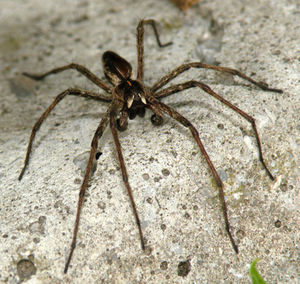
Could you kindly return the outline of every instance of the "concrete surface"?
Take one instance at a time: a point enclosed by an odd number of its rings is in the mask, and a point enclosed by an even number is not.
[[[297,283],[300,274],[299,241],[299,221],[300,53],[300,8],[297,0],[269,1],[237,1],[232,0],[202,1],[183,14],[170,1],[73,1],[1,0],[0,5],[0,115],[0,239],[0,282],[5,283],[112,283],[249,283],[248,270],[251,261],[259,257],[258,269],[268,283]],[[108,130],[100,143],[103,154],[90,185],[82,213],[77,245],[68,275],[62,273],[70,245],[82,172],[93,133],[107,105],[73,97],[67,98],[61,102],[42,126],[35,141],[29,167],[22,181],[17,180],[23,161],[31,129],[34,123],[57,94],[68,87],[78,86],[92,90],[98,89],[73,71],[68,71],[37,83],[20,75],[22,71],[33,72],[43,71],[71,62],[81,63],[103,78],[100,54],[109,49],[116,51],[136,66],[135,30],[140,18],[153,18],[158,21],[162,42],[173,40],[173,45],[164,49],[158,48],[151,30],[147,28],[145,42],[146,66],[145,81],[149,86],[164,74],[182,63],[201,60],[212,63],[237,68],[257,79],[284,90],[283,94],[264,92],[240,80],[206,71],[190,70],[173,82],[181,82],[191,79],[202,80],[233,103],[256,118],[266,161],[276,178],[273,183],[266,175],[257,159],[257,149],[250,124],[200,90],[190,90],[163,100],[192,121],[197,128],[212,160],[225,183],[229,217],[241,253],[236,256],[225,232],[222,214],[214,181],[189,132],[167,117],[162,127],[153,127],[149,121],[150,113],[144,119],[130,120],[129,129],[120,135],[125,158],[147,245],[146,253],[142,252],[132,212],[122,179],[111,135]]]

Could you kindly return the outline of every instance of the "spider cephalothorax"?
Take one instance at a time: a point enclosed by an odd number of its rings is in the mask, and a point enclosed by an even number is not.
[[[115,96],[117,100],[121,101],[124,105],[122,109],[123,110],[127,110],[134,109],[138,107],[145,107],[147,104],[146,97],[145,97],[148,90],[143,86],[142,85],[142,84],[135,80],[128,79],[123,81],[113,89],[113,96]]]
[[[163,115],[168,115],[190,130],[193,137],[204,157],[219,188],[219,192],[225,223],[226,230],[235,252],[238,253],[238,248],[233,238],[228,217],[222,182],[202,143],[198,132],[191,122],[175,110],[160,101],[161,98],[192,88],[199,88],[230,108],[251,123],[255,136],[259,152],[259,158],[269,177],[273,180],[274,178],[264,162],[261,144],[254,118],[249,115],[220,96],[207,85],[201,82],[193,80],[177,84],[161,89],[173,79],[190,68],[203,68],[231,74],[242,78],[264,90],[281,93],[281,90],[269,88],[266,83],[256,81],[235,69],[196,62],[188,63],[180,66],[161,78],[150,89],[144,85],[144,48],[143,43],[144,25],[151,25],[154,31],[158,45],[163,47],[172,43],[161,44],[154,20],[149,19],[140,21],[137,27],[137,42],[138,66],[136,79],[132,79],[132,66],[123,58],[111,51],[106,51],[103,55],[103,67],[105,75],[111,85],[103,81],[82,65],[74,63],[53,69],[41,75],[24,73],[24,75],[36,80],[40,80],[51,74],[58,73],[70,69],[76,70],[105,91],[108,95],[92,92],[77,88],[70,88],[58,94],[52,103],[46,110],[35,124],[32,130],[23,167],[18,179],[21,180],[28,164],[33,141],[40,126],[55,106],[66,96],[73,95],[109,103],[107,111],[99,123],[92,140],[90,153],[79,195],[76,218],[70,252],[63,272],[67,272],[73,253],[75,249],[81,209],[90,176],[92,172],[94,160],[99,158],[98,141],[109,124],[112,133],[121,167],[122,177],[128,193],[141,240],[141,248],[145,250],[145,245],[139,218],[131,189],[119,140],[117,129],[126,130],[128,119],[133,119],[138,115],[144,117],[146,107],[154,113],[151,118],[152,123],[156,125],[161,124]]]

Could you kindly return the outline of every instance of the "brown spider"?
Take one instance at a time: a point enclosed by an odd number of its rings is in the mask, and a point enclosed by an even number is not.
[[[144,77],[144,25],[152,26],[159,47],[165,47],[172,43],[161,44],[154,19],[145,19],[140,21],[137,27],[137,48],[138,64],[136,80],[132,79],[132,67],[127,61],[112,51],[106,51],[102,57],[104,73],[111,85],[100,79],[85,67],[75,63],[53,69],[43,74],[32,74],[24,73],[24,75],[35,80],[43,80],[47,75],[58,73],[70,69],[75,69],[110,95],[106,95],[75,88],[70,88],[58,94],[52,103],[41,116],[32,129],[23,168],[19,176],[20,181],[28,164],[33,141],[38,130],[53,108],[64,98],[68,95],[73,95],[110,103],[104,116],[101,120],[92,140],[90,153],[79,195],[76,218],[70,252],[65,265],[64,273],[67,272],[76,244],[81,209],[88,184],[92,171],[93,162],[99,158],[98,141],[109,123],[117,152],[123,178],[130,200],[139,233],[142,249],[145,250],[145,244],[138,214],[129,182],[125,164],[122,153],[117,129],[121,131],[127,128],[128,118],[133,119],[137,116],[144,117],[146,107],[154,113],[151,118],[153,124],[158,125],[162,123],[164,114],[168,115],[190,130],[204,157],[210,169],[219,189],[219,193],[225,222],[225,227],[234,250],[238,254],[238,248],[232,236],[224,195],[223,184],[201,141],[198,132],[189,120],[170,107],[162,103],[159,99],[190,88],[198,87],[224,104],[239,114],[251,123],[257,142],[260,160],[269,177],[274,181],[274,178],[264,162],[261,144],[254,118],[229,102],[216,93],[206,84],[193,80],[170,86],[158,91],[169,82],[179,75],[192,67],[210,69],[238,76],[267,91],[282,93],[280,89],[269,88],[266,83],[256,81],[237,70],[224,67],[210,65],[199,62],[194,62],[182,65],[178,67],[160,79],[150,88],[143,83]]]

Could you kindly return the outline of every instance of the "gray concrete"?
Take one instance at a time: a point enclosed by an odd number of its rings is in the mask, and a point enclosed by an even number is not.
[[[194,6],[184,14],[168,1],[67,1],[1,0],[0,5],[0,115],[0,239],[0,282],[15,283],[31,274],[30,283],[249,283],[248,270],[250,262],[255,258],[260,258],[258,269],[268,283],[296,283],[299,278],[299,178],[300,46],[299,5],[296,0],[271,1],[237,1],[232,0],[204,1]],[[73,71],[68,71],[37,83],[20,75],[21,71],[35,72],[42,71],[71,62],[81,63],[102,77],[101,54],[108,49],[115,50],[136,66],[135,30],[140,18],[154,18],[158,21],[162,41],[173,40],[173,45],[164,49],[158,48],[151,30],[147,29],[145,42],[146,64],[145,81],[150,85],[171,69],[183,63],[202,60],[216,64],[237,68],[257,79],[284,90],[283,94],[264,92],[240,80],[206,71],[192,70],[181,76],[175,83],[192,79],[204,81],[227,99],[256,118],[266,161],[276,178],[274,182],[268,178],[257,158],[257,149],[250,124],[200,90],[190,90],[163,100],[192,121],[197,128],[212,160],[225,183],[229,217],[241,253],[236,256],[226,235],[215,183],[189,132],[167,117],[162,127],[153,127],[149,121],[150,113],[143,119],[130,120],[129,129],[120,135],[127,166],[147,245],[146,253],[141,252],[137,230],[122,179],[111,135],[108,130],[100,142],[102,153],[84,204],[77,245],[68,275],[62,273],[70,245],[82,172],[93,133],[107,106],[103,104],[73,97],[68,98],[61,102],[43,125],[35,141],[29,167],[22,181],[17,180],[23,161],[31,129],[34,123],[57,94],[68,87],[78,86],[96,91],[98,89]],[[179,262],[190,260],[191,270],[185,277],[178,275]]]

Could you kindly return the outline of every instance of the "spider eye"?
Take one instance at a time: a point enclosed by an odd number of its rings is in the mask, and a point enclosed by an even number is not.
[[[111,81],[115,82],[117,78],[118,79],[121,80],[125,80],[130,78],[132,73],[132,68],[130,64],[123,58],[121,57],[117,54],[111,51],[107,51],[103,54],[102,58],[104,69],[105,74]]]

